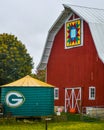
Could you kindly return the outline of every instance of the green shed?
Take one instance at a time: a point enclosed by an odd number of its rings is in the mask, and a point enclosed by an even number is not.
[[[23,78],[9,84],[5,85],[1,87],[1,103],[3,104],[4,110],[4,115],[12,114],[10,115],[18,117],[24,116],[27,117],[41,116],[45,116],[52,115],[54,112],[54,88],[53,86],[38,80],[31,77],[27,75]]]

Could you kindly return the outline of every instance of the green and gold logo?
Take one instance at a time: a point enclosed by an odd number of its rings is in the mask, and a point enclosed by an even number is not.
[[[11,107],[18,107],[24,103],[25,99],[22,93],[21,93],[17,91],[9,91],[6,95],[5,101],[8,106]]]

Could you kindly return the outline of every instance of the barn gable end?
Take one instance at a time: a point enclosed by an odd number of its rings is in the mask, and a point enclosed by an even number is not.
[[[80,112],[80,108],[79,104],[81,107],[100,106],[104,106],[104,93],[103,95],[104,87],[104,83],[103,79],[104,75],[104,44],[103,40],[104,28],[104,18],[103,20],[104,10],[102,9],[97,9],[85,7],[68,5],[64,5],[64,10],[50,30],[47,38],[46,43],[42,57],[39,65],[36,69],[42,69],[46,68],[47,70],[47,82],[57,87],[56,91],[57,90],[56,96],[58,96],[55,101],[55,106],[61,106],[65,108],[65,111],[68,111],[68,109],[75,108],[79,112]]]
[[[48,34],[46,42],[41,59],[39,65],[37,67],[38,70],[41,70],[46,68],[51,51],[53,43],[55,36],[60,29],[63,25],[65,22],[66,21],[69,19],[70,15],[72,15],[73,12],[77,15],[82,19],[88,23],[90,29],[94,42],[95,46],[97,50],[97,52],[102,62],[104,62],[104,43],[102,43],[103,39],[104,27],[104,9],[99,9],[86,7],[78,6],[68,5],[64,5],[64,9],[62,13],[60,15],[56,21],[50,29]]]

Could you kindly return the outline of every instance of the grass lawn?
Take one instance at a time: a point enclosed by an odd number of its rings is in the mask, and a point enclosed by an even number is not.
[[[62,122],[48,122],[48,130],[104,130],[104,121],[97,121],[91,122],[71,121],[66,121]],[[45,122],[39,122],[35,121],[31,122],[25,122],[19,121],[21,122],[15,122],[11,123],[13,122],[9,123],[11,122],[7,123],[6,122],[4,123],[0,123],[0,130],[45,130]]]
[[[76,114],[74,115],[68,114],[64,114],[60,116],[53,116],[51,121],[48,121],[48,128],[47,130],[104,130],[104,120],[102,121],[98,120],[100,119],[91,118],[84,116],[82,122],[80,116],[81,115]],[[0,130],[46,130],[46,127],[45,129],[46,124],[44,123],[46,123],[44,119],[46,118],[44,118],[41,120],[25,120],[27,119],[21,120],[17,120],[17,122],[15,118],[0,118]]]

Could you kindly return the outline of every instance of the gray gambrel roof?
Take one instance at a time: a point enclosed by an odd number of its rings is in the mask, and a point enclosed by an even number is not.
[[[88,23],[90,29],[94,42],[98,55],[102,62],[104,63],[104,9],[91,8],[87,7],[80,6],[68,5],[64,5],[64,9],[63,11],[56,21],[50,29],[48,33],[47,39],[46,42],[44,49],[43,54],[40,61],[39,65],[37,67],[38,70],[42,70],[46,68],[51,51],[51,50],[55,36],[60,29],[72,13],[72,12],[76,13],[79,17]]]

